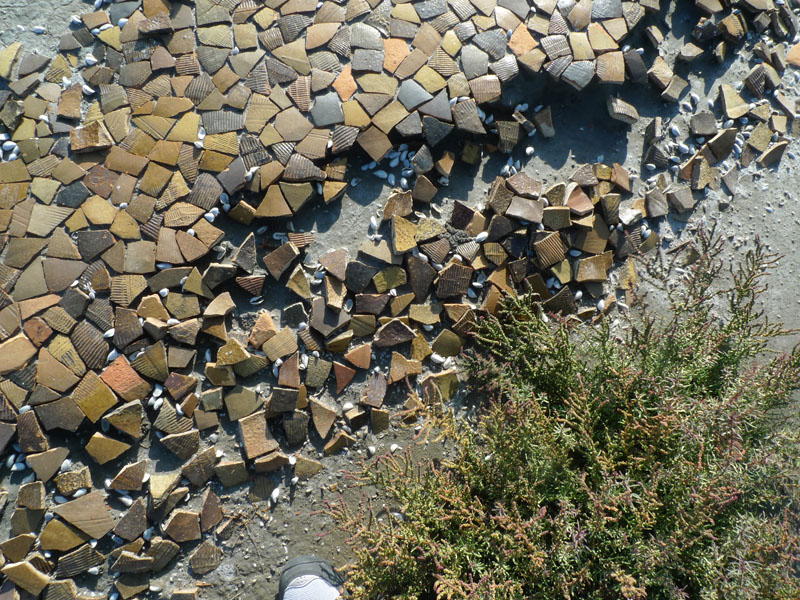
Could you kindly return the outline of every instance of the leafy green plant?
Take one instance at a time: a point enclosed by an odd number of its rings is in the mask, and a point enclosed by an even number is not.
[[[410,456],[385,456],[360,474],[362,482],[376,486],[378,496],[355,509],[341,502],[330,509],[350,537],[356,560],[349,570],[348,588],[354,598],[629,599],[723,599],[800,598],[800,536],[798,526],[799,427],[792,395],[800,386],[800,349],[780,354],[768,352],[770,341],[788,333],[759,310],[764,275],[778,260],[758,242],[739,265],[725,270],[720,238],[700,232],[694,245],[677,254],[655,282],[655,292],[667,300],[669,310],[658,313],[639,297],[620,328],[603,321],[593,326],[544,314],[528,297],[508,298],[496,316],[482,319],[475,333],[476,348],[466,359],[472,384],[491,397],[473,424],[433,411],[436,426],[453,449],[448,460],[415,462]],[[395,512],[379,510],[379,504],[395,507]]]

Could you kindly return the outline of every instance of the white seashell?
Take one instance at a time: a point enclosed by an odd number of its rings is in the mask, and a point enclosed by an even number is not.
[[[88,489],[84,488],[79,488],[72,496],[73,498],[77,498],[82,496],[86,494]]]
[[[111,362],[117,359],[119,355],[119,352],[115,349],[113,349],[107,356],[107,362]]]
[[[165,298],[169,293],[169,292],[168,288],[163,288],[158,291],[160,297]]]
[[[439,354],[435,352],[430,355],[431,359],[431,361],[435,363],[436,364],[442,364],[445,362],[445,358],[443,357]]]
[[[476,243],[481,243],[485,241],[488,237],[488,235],[489,235],[487,231],[483,231],[478,234],[475,238]]]
[[[68,471],[71,467],[72,466],[72,462],[71,460],[67,458],[62,463],[60,467],[60,472],[64,472]]]
[[[54,499],[57,504],[63,504],[69,501],[68,500],[68,499],[63,496],[59,495],[56,495]]]
[[[605,301],[606,300],[602,299],[597,302],[597,309],[600,313],[601,312],[604,310],[605,306]]]
[[[258,305],[264,302],[264,300],[263,296],[256,296],[249,299],[249,303],[252,305]]]
[[[401,448],[400,447],[398,444],[394,443],[390,445],[390,452],[394,453]]]
[[[70,20],[70,24],[75,25],[82,25],[82,21],[80,17],[77,15],[72,15]]]
[[[124,28],[128,21],[128,18],[123,17],[119,19],[117,24],[120,29]]]
[[[82,87],[82,89],[83,93],[87,95],[91,95],[95,94],[95,90],[89,86],[85,84]]]
[[[178,319],[174,318],[170,318],[169,320],[168,318],[167,325],[169,326],[173,326],[179,324],[180,322]]]
[[[86,571],[91,575],[95,575],[93,576],[99,575],[101,569],[97,566],[95,566],[90,568]]]
[[[153,406],[154,410],[158,411],[162,406],[164,402],[164,398],[158,398],[160,399],[156,399]]]
[[[84,61],[87,66],[92,66],[97,64],[98,60],[93,54],[89,54],[85,57]]]
[[[47,31],[45,26],[37,25],[32,28],[33,33],[39,35],[43,34]]]
[[[344,411],[348,411],[351,410],[354,406],[352,402],[345,402],[342,407],[343,412]]]
[[[270,496],[271,500],[273,504],[278,502],[278,500],[281,494],[281,490],[280,486],[277,486],[272,492]]]
[[[17,462],[12,465],[11,470],[13,472],[18,472],[23,471],[27,468],[26,467],[25,463],[21,462]]]
[[[583,294],[582,290],[578,290],[575,294],[574,297],[576,301],[580,301],[583,296]]]

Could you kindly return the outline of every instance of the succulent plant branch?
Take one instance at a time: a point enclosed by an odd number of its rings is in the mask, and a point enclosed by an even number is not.
[[[350,569],[349,587],[354,598],[534,598],[631,599],[796,597],[800,592],[800,545],[798,507],[799,428],[793,396],[800,386],[800,351],[770,352],[770,345],[777,337],[794,333],[767,319],[758,305],[767,288],[764,277],[779,260],[757,240],[739,263],[726,267],[721,256],[723,241],[713,232],[698,231],[693,242],[671,257],[667,267],[651,277],[655,293],[667,299],[668,312],[649,309],[647,294],[638,296],[621,326],[604,321],[592,328],[573,320],[549,317],[529,297],[508,298],[497,316],[484,319],[475,332],[476,349],[466,360],[473,385],[487,394],[487,402],[474,424],[455,419],[450,412],[429,407],[431,418],[453,448],[448,461],[417,461],[411,453],[384,456],[356,476],[379,492],[356,510],[337,503],[328,508],[347,532],[357,559]],[[376,514],[377,503],[398,508]]]

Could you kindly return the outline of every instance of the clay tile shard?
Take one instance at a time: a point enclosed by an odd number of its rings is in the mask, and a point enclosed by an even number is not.
[[[114,141],[102,121],[93,121],[84,126],[70,129],[70,147],[75,152],[83,152],[100,150],[109,148],[113,145]]]
[[[213,528],[221,522],[223,518],[223,514],[221,504],[217,495],[210,489],[206,489],[203,495],[200,517],[201,531],[206,532]]]
[[[102,492],[94,491],[79,498],[53,508],[53,512],[91,537],[99,540],[114,527],[114,522],[111,516],[109,508],[106,504]]]
[[[139,497],[126,512],[114,528],[114,533],[126,540],[130,541],[134,540],[142,534],[148,527],[148,521],[146,513],[146,504],[144,498]]]
[[[149,392],[152,386],[140,377],[130,365],[128,361],[124,356],[120,356],[102,373],[101,378],[113,390],[124,399],[130,401],[143,399]]]
[[[200,439],[198,430],[193,429],[186,432],[178,433],[165,436],[160,440],[170,451],[182,460],[186,460],[192,457],[199,449]]]
[[[388,382],[386,376],[381,373],[372,373],[368,378],[359,401],[360,404],[374,408],[380,408],[383,404],[387,389]]]
[[[200,528],[199,514],[197,512],[185,510],[176,510],[171,513],[166,522],[163,531],[176,542],[181,543],[200,539],[201,535]]]
[[[551,233],[534,243],[536,253],[542,268],[546,268],[564,260],[565,256],[562,242],[558,233]]]
[[[607,99],[607,108],[609,116],[614,119],[629,125],[637,124],[639,117],[638,112],[634,106],[618,98],[609,96]]]
[[[212,540],[205,540],[192,554],[189,559],[189,564],[193,572],[198,575],[204,575],[216,569],[220,564],[222,557],[222,552]]]
[[[147,468],[147,460],[142,460],[126,466],[122,468],[112,481],[110,489],[124,490],[129,491],[136,491],[140,490],[144,482],[144,478]]]
[[[253,459],[278,449],[278,444],[269,432],[267,425],[264,411],[258,411],[238,421],[240,438],[245,450],[245,453],[248,459]]]
[[[131,445],[110,438],[99,433],[95,433],[86,444],[86,452],[99,464],[104,464],[113,460],[131,448]]]
[[[18,414],[16,423],[18,442],[23,453],[37,453],[49,450],[49,443],[41,428],[34,411]]]
[[[13,583],[34,596],[39,596],[51,581],[49,576],[36,568],[28,561],[9,563],[2,568],[2,573]]]
[[[414,338],[414,332],[404,323],[398,319],[393,319],[379,328],[376,332],[374,340],[375,347],[389,347],[398,345],[410,341]]]
[[[53,448],[42,453],[32,454],[28,455],[26,459],[40,480],[46,482],[53,477],[69,454],[68,448]]]
[[[277,281],[299,255],[299,251],[296,246],[290,242],[280,246],[275,250],[268,254],[264,258],[264,263],[267,269]]]
[[[17,335],[1,343],[0,344],[0,375],[6,375],[22,368],[36,353],[36,348],[28,339],[24,334],[18,334]]]
[[[379,161],[391,150],[392,145],[388,137],[376,127],[372,125],[357,138],[357,142],[374,161]]]
[[[440,271],[436,287],[436,293],[439,298],[446,298],[466,294],[469,287],[473,271],[471,267],[454,262],[452,262]]]
[[[479,116],[476,101],[472,99],[468,99],[456,103],[452,110],[453,118],[457,127],[465,131],[481,135],[487,133]]]

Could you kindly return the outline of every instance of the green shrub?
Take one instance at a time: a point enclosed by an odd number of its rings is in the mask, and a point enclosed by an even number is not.
[[[466,360],[473,384],[491,397],[474,424],[437,415],[436,424],[454,449],[449,461],[414,463],[410,456],[386,457],[363,471],[364,482],[378,486],[378,499],[397,511],[377,513],[377,503],[368,501],[357,511],[342,503],[331,510],[348,533],[357,561],[350,567],[348,587],[355,598],[683,599],[800,598],[797,500],[800,459],[797,412],[792,396],[800,386],[800,351],[768,353],[770,340],[787,333],[758,310],[764,274],[777,260],[759,244],[728,275],[722,264],[720,240],[700,233],[695,248],[678,254],[663,276],[656,279],[657,292],[670,308],[659,314],[640,299],[632,306],[624,328],[613,328],[606,320],[592,326],[542,316],[537,305],[525,298],[507,299],[497,316],[481,320],[474,336],[477,348]]]

